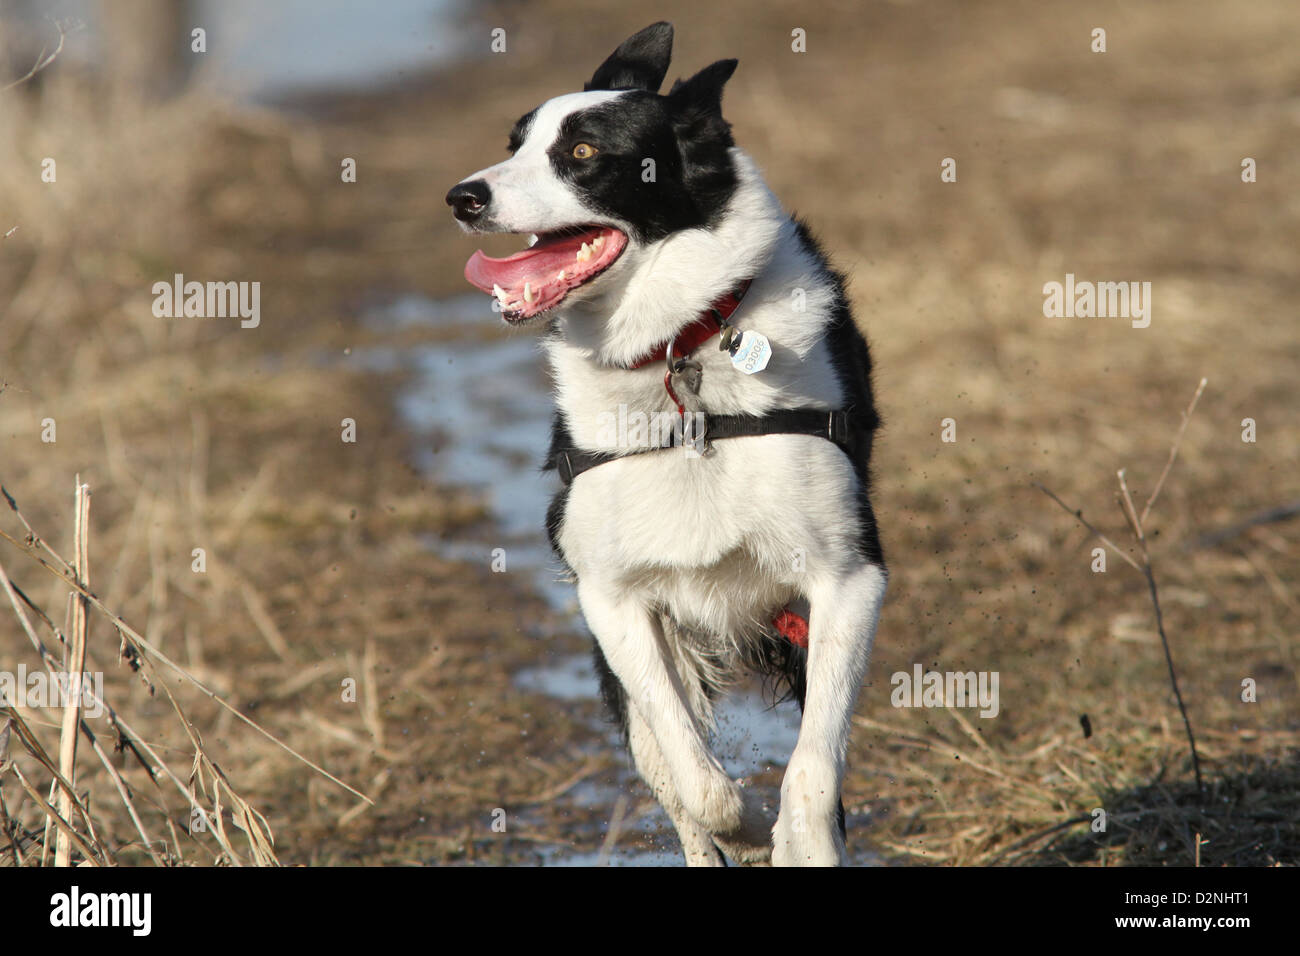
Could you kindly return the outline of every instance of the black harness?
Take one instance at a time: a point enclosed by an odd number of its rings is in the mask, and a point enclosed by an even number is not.
[[[805,435],[827,439],[853,459],[853,436],[848,412],[802,408],[776,411],[763,416],[745,415],[711,415],[701,412],[686,416],[684,428],[669,431],[667,443],[617,452],[589,452],[572,449],[558,451],[554,460],[561,479],[567,487],[580,474],[600,465],[626,457],[692,445],[703,450],[712,441],[733,438],[783,434]]]
[[[728,322],[750,287],[752,280],[746,279],[733,291],[721,297],[701,317],[684,327],[675,337],[629,365],[629,369],[638,369],[662,358],[668,364],[664,384],[681,417],[681,426],[672,429],[663,443],[616,452],[588,452],[572,448],[555,451],[553,461],[565,485],[570,485],[577,476],[597,466],[626,457],[691,445],[703,455],[711,442],[724,439],[782,434],[808,435],[831,441],[854,461],[857,433],[848,411],[802,408],[781,410],[762,415],[687,413],[673,385],[674,378],[692,367],[696,372],[694,391],[698,388],[699,363],[689,361],[686,356],[716,334],[720,336],[719,349],[734,354],[740,343],[742,333]]]

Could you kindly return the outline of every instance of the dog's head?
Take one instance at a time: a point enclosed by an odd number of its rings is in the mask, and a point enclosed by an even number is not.
[[[511,158],[469,176],[452,188],[445,198],[464,230],[473,233],[516,233],[535,236],[529,248],[502,260],[474,253],[464,271],[471,284],[498,297],[506,320],[516,324],[546,313],[567,299],[589,296],[607,270],[624,271],[674,232],[707,225],[722,213],[737,184],[729,148],[734,144],[720,108],[723,87],[737,66],[736,59],[717,61],[689,79],[676,81],[666,96],[658,94],[671,58],[672,25],[661,21],[631,36],[600,65],[582,91],[553,98],[519,119],[509,137]]]

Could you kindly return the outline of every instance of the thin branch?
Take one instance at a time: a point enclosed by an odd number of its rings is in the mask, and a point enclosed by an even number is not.
[[[1071,508],[1041,483],[1033,483],[1143,575],[1146,580],[1155,613],[1157,628],[1166,661],[1171,683],[1187,735],[1198,792],[1204,792],[1197,747],[1191,724],[1179,686],[1171,649],[1163,624],[1163,616],[1144,529],[1145,522],[1162,488],[1175,460],[1191,415],[1207,383],[1207,379],[1202,378],[1192,399],[1183,415],[1181,424],[1172,444],[1168,460],[1143,511],[1139,516],[1127,483],[1125,469],[1120,469],[1117,473],[1120,492],[1117,496],[1122,511],[1138,546],[1142,560],[1140,565],[1083,518],[1081,510]]]
[[[1165,656],[1171,682],[1179,710],[1183,720],[1190,747],[1194,773],[1198,791],[1204,793],[1204,788],[1200,771],[1199,758],[1191,723],[1180,691],[1170,647],[1163,625],[1163,618],[1154,576],[1149,560],[1143,571],[1147,581],[1156,616],[1157,627]]]
[[[1137,515],[1135,506],[1125,478],[1126,469],[1120,469],[1116,472],[1121,493],[1119,497],[1121,508],[1125,516],[1145,558],[1146,554],[1145,537],[1141,518]]]
[[[34,65],[27,73],[5,86],[0,88],[0,92],[4,92],[24,83],[52,64],[62,51],[65,43],[66,33],[62,24],[55,20],[54,25],[58,32],[58,42],[56,48],[47,54],[48,47],[43,47]]]
[[[1203,377],[1187,409],[1183,412],[1182,421],[1171,447],[1169,457],[1152,493],[1142,511],[1141,520],[1145,521],[1162,488],[1175,460],[1188,423],[1200,397],[1207,384],[1207,379]]]
[[[1039,482],[1033,482],[1032,484],[1051,498],[1067,512],[1073,516],[1091,532],[1136,570],[1141,571],[1141,566],[1124,551],[1084,518],[1081,510],[1070,507],[1058,497],[1055,493]]]

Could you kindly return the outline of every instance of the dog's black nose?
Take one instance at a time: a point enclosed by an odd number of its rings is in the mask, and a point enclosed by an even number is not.
[[[489,202],[491,194],[488,185],[482,180],[459,183],[449,191],[446,197],[446,203],[452,207],[455,218],[463,222],[468,222],[477,218]]]

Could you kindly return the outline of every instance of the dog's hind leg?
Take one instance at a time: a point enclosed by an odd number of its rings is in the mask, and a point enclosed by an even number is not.
[[[602,653],[626,694],[629,713],[635,710],[648,726],[671,785],[687,815],[720,842],[762,828],[762,813],[755,803],[747,803],[744,791],[730,779],[716,757],[710,752],[703,727],[688,703],[689,697],[668,648],[659,615],[637,600],[584,578],[577,589],[585,619],[598,640]]]
[[[888,575],[881,565],[864,562],[844,573],[809,582],[808,595],[811,605],[805,703],[798,741],[783,778],[779,817],[774,832],[773,864],[779,865],[834,865],[844,862],[844,838],[840,823],[840,790],[854,707],[867,667]]]

